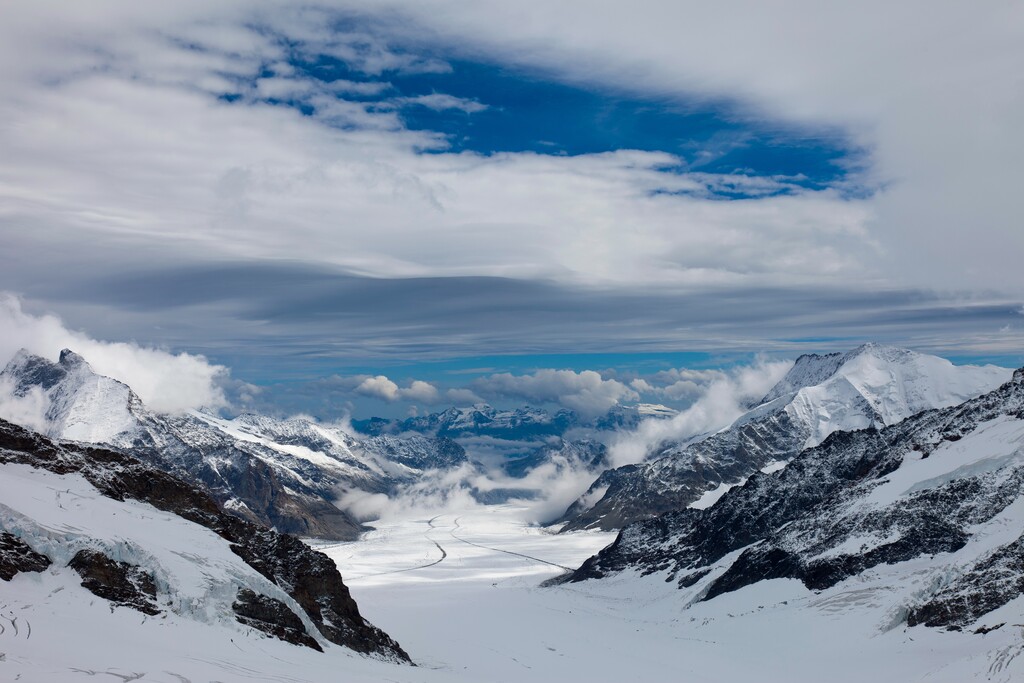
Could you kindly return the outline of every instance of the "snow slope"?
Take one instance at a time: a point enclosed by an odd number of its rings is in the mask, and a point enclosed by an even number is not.
[[[318,654],[341,650],[346,657],[353,650],[390,662],[408,662],[407,656],[393,640],[363,619],[331,561],[292,538],[227,516],[201,491],[120,453],[53,442],[0,420],[0,536],[1,596],[7,625],[0,624],[0,661],[16,681],[16,664],[30,662],[28,680],[55,680],[95,670],[89,666],[58,666],[69,658],[118,657],[124,642],[140,640],[136,632],[119,639],[118,630],[147,631],[155,643],[171,638],[211,637],[221,643],[276,638],[281,644]],[[31,555],[31,564],[18,560]]]

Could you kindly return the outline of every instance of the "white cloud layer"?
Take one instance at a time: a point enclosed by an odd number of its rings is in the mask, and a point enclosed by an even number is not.
[[[603,378],[598,372],[591,370],[582,371],[543,369],[527,375],[514,375],[510,373],[495,374],[473,381],[472,389],[480,395],[519,399],[527,401],[556,403],[576,411],[585,417],[595,417],[622,401],[640,400],[637,392],[617,380]]]
[[[80,332],[67,329],[59,318],[49,315],[34,316],[23,311],[20,301],[10,294],[0,293],[0,363],[6,364],[21,347],[55,361],[62,349],[69,348],[83,356],[97,373],[117,379],[131,386],[145,403],[154,411],[173,413],[200,407],[220,408],[227,404],[219,383],[228,377],[227,368],[207,362],[205,357],[183,353],[174,354],[160,349],[143,347],[130,343],[98,341]],[[7,415],[40,414],[30,402],[39,398],[31,395],[21,401],[5,402],[3,409]]]
[[[391,50],[381,39],[360,33],[334,32],[323,9],[290,9],[287,5],[175,3],[174,8],[146,8],[110,2],[52,12],[44,1],[9,12],[0,30],[0,115],[7,124],[0,129],[0,231],[26,231],[72,243],[99,261],[105,249],[144,244],[169,252],[233,260],[284,259],[323,264],[377,277],[492,275],[614,285],[662,284],[694,288],[877,278],[878,245],[867,229],[873,210],[868,201],[844,197],[837,188],[817,191],[795,188],[784,178],[678,172],[684,161],[673,153],[628,151],[566,157],[532,154],[419,153],[424,147],[442,151],[447,143],[441,135],[407,130],[393,109],[350,96],[352,83],[324,83],[294,74],[275,35],[252,27],[269,26],[307,55],[333,54],[371,75],[390,70],[443,70],[447,65],[411,52]],[[717,187],[738,185],[761,194],[788,188],[793,194],[743,201],[717,201],[709,196]],[[419,104],[476,111],[482,104],[435,92]],[[269,99],[291,99],[315,109],[311,117]],[[468,27],[477,12],[469,11],[452,28]],[[586,52],[564,56],[569,70]],[[452,7],[432,2],[444,17]]]
[[[641,462],[661,444],[669,441],[682,442],[700,435],[726,427],[747,410],[750,403],[760,399],[779,381],[792,366],[792,361],[773,361],[759,360],[755,364],[736,368],[711,381],[692,405],[671,419],[665,420],[650,419],[642,422],[635,431],[616,433],[609,445],[609,456],[613,466],[618,466]]]
[[[738,102],[742,116],[758,119],[768,117],[841,129],[871,153],[867,181],[885,189],[860,207],[863,212],[853,220],[879,249],[873,264],[888,279],[942,288],[989,286],[1019,294],[1024,288],[1017,255],[1024,252],[1024,230],[1020,230],[1017,191],[1024,182],[1024,129],[1024,69],[1024,6],[1011,0],[982,3],[911,0],[896,4],[882,0],[825,3],[808,0],[705,2],[646,1],[602,4],[598,12],[588,0],[460,3],[454,0],[392,0],[384,5],[412,16],[415,29],[465,46],[465,51],[541,68],[577,82],[674,97],[680,94]],[[827,219],[818,226],[824,230],[835,223]],[[823,264],[839,265],[834,256]],[[754,250],[766,244],[755,238]]]

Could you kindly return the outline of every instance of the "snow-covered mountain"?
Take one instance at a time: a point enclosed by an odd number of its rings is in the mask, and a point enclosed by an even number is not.
[[[780,472],[753,474],[744,485],[730,490],[711,508],[678,510],[624,527],[614,543],[583,564],[568,580],[577,581],[613,576],[647,575],[675,584],[693,605],[772,579],[793,579],[815,592],[814,602],[838,611],[867,611],[883,630],[921,624],[982,634],[1024,620],[1024,369],[1020,369],[1007,384],[958,406],[925,411],[894,425],[832,434],[819,445],[804,451]]]
[[[38,407],[38,414],[25,423],[52,438],[108,445],[137,455],[165,470],[205,485],[224,507],[240,517],[272,526],[282,532],[331,539],[354,539],[363,528],[356,519],[333,504],[341,496],[354,490],[388,494],[404,482],[421,481],[426,471],[457,467],[467,462],[464,450],[450,439],[419,436],[357,438],[338,428],[299,419],[279,420],[257,415],[243,415],[231,420],[196,411],[177,416],[150,412],[128,385],[94,373],[83,357],[65,349],[56,363],[21,350],[0,373],[0,382],[11,388],[14,397]]]
[[[257,641],[269,637],[322,652],[340,647],[393,662],[410,661],[398,643],[364,619],[332,560],[296,539],[226,514],[206,493],[123,453],[68,442],[58,443],[0,419],[0,488],[5,492],[0,507],[0,580],[17,583],[17,591],[5,595],[5,607],[19,601],[19,613],[10,623],[15,637],[31,638],[34,621],[37,639],[46,637],[44,622],[53,614],[71,624],[69,630],[106,632],[120,648],[127,633],[137,629],[174,638],[216,638],[228,648],[233,641]],[[75,649],[76,642],[51,642],[48,646]]]
[[[422,416],[411,417],[404,420],[386,420],[379,418],[353,421],[353,428],[368,434],[396,434],[410,432],[453,438],[472,436],[483,436],[513,440],[523,440],[549,436],[560,436],[580,423],[578,416],[571,410],[560,410],[553,414],[542,409],[523,407],[510,410],[497,409],[486,404],[479,404],[469,407],[452,407],[440,412]]]
[[[603,416],[594,422],[594,426],[600,430],[613,431],[627,429],[635,429],[643,420],[656,419],[670,419],[679,413],[676,410],[660,404],[652,404],[643,403],[632,405],[626,405],[620,404],[613,407]]]
[[[486,404],[478,404],[470,407],[453,407],[437,413],[400,420],[388,420],[380,418],[353,421],[353,427],[363,433],[374,435],[413,432],[456,439],[470,437],[489,437],[514,441],[527,441],[545,437],[563,436],[572,429],[585,428],[608,431],[635,427],[643,419],[669,419],[678,412],[660,404],[615,405],[605,414],[592,421],[583,420],[575,411],[564,409],[551,413],[543,409],[526,406],[513,409],[498,409]]]
[[[612,529],[689,505],[708,507],[730,486],[737,485],[758,471],[778,469],[804,449],[819,444],[832,432],[892,425],[922,410],[955,405],[995,387],[1010,378],[1011,370],[992,366],[956,366],[944,359],[895,347],[867,344],[847,353],[801,356],[784,378],[755,406],[727,428],[695,443],[664,444],[647,463],[605,472],[566,512],[564,530],[592,528]]]

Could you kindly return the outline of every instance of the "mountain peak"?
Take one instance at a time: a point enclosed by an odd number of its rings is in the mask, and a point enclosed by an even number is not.
[[[836,352],[825,354],[804,354],[798,357],[789,371],[762,399],[761,405],[805,388],[822,384],[841,371],[844,367],[855,361],[869,359],[876,359],[885,363],[906,363],[922,356],[918,353],[906,348],[872,342],[868,342],[847,352]]]
[[[910,359],[920,355],[916,352],[906,348],[872,342],[868,342],[852,350],[844,355],[844,361],[848,361],[858,357],[869,356],[890,362]]]
[[[82,366],[88,366],[88,364],[82,356],[67,348],[61,350],[59,357],[59,363],[64,367],[69,369]]]

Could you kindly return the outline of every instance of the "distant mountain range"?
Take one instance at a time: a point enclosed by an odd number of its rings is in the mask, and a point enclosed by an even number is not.
[[[595,420],[584,420],[574,411],[562,409],[553,413],[529,406],[512,409],[498,409],[486,404],[479,404],[469,407],[453,407],[440,412],[398,420],[392,420],[376,417],[365,420],[352,420],[352,427],[358,431],[369,435],[415,433],[455,439],[476,436],[483,436],[514,441],[523,441],[554,436],[562,437],[572,429],[588,428],[606,431],[635,428],[643,419],[667,419],[678,413],[672,409],[658,404],[617,405]]]

